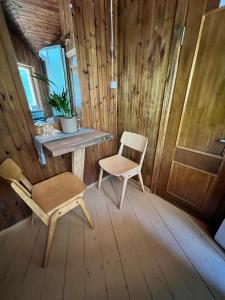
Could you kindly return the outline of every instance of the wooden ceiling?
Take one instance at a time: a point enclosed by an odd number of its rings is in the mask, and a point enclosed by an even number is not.
[[[55,43],[61,36],[61,32],[59,12],[58,0],[4,0],[3,5],[8,25],[11,30],[25,39],[28,44],[30,48],[36,52],[42,48],[50,45]]]

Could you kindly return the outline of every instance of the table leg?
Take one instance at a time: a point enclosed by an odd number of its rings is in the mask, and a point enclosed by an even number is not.
[[[85,148],[77,148],[79,149],[75,149],[72,153],[72,172],[73,174],[78,176],[82,181],[83,179],[84,168],[85,152]]]

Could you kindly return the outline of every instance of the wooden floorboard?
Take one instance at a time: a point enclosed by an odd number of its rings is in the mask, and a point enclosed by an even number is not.
[[[139,201],[133,201],[133,197],[130,196],[133,194],[133,186],[127,193],[127,198],[134,210],[145,234],[148,240],[150,245],[154,244],[153,252],[155,255],[155,259],[157,260],[175,299],[199,299],[194,293],[196,291],[188,287],[192,284],[196,284],[193,279],[196,279],[196,275],[194,278],[194,270],[191,270],[191,267],[186,260],[184,255],[179,248],[177,244],[166,229],[165,225],[149,206],[148,209],[144,202],[145,194],[134,190],[138,197]]]
[[[151,292],[142,269],[139,262],[137,258],[137,254],[134,248],[129,234],[125,225],[124,219],[121,213],[115,205],[112,199],[115,199],[115,195],[111,185],[106,181],[103,188],[105,196],[105,200],[107,204],[110,217],[115,235],[116,240],[123,267],[127,285],[129,290],[130,296],[133,299],[152,299]]]
[[[64,281],[63,299],[67,300],[72,299],[78,299],[82,300],[85,299],[85,278],[84,255],[84,223],[82,210],[78,208],[69,214],[69,235],[66,266]]]
[[[32,255],[29,267],[24,278],[21,288],[19,298],[21,300],[30,300],[28,299],[36,300],[40,300],[44,286],[47,268],[45,269],[41,268],[45,244],[46,235],[47,233],[46,226],[43,224],[41,224],[40,232],[37,240],[35,246],[35,248]],[[39,222],[34,226],[38,226]]]
[[[124,267],[121,263],[121,258],[117,244],[113,227],[105,199],[104,195],[101,191],[97,191],[95,186],[91,192],[92,197],[96,200],[96,207],[98,218],[98,222],[100,230],[100,235],[101,245],[103,257],[106,282],[107,291],[108,295],[108,299],[121,299],[121,300],[130,298],[129,292],[124,271]]]
[[[64,278],[65,274],[68,249],[69,215],[64,219],[60,218],[57,225],[57,230],[55,231],[54,242],[54,247],[52,247],[51,253],[46,271],[45,281],[42,292],[41,297],[42,300],[46,300],[53,299],[55,300],[62,299],[62,296],[64,288]]]
[[[120,211],[117,207],[122,186],[120,180],[113,178],[109,178],[102,183],[102,188],[99,192],[94,186],[85,193],[85,201],[95,223],[95,230],[90,228],[81,210],[77,208],[59,220],[56,230],[48,266],[44,270],[41,265],[47,229],[40,221],[36,221],[34,226],[7,233],[0,238],[0,299],[19,299],[23,300],[58,299],[70,300],[117,299],[164,300],[179,299],[225,299],[225,254],[215,243],[204,228],[190,216],[181,210],[160,198],[147,192],[141,192],[138,187],[132,184],[128,184],[124,205]]]
[[[186,254],[186,255],[193,266],[198,272],[202,279],[216,299],[225,299],[225,261],[223,257],[215,250],[216,246],[212,246],[212,240],[210,241],[205,237],[201,231],[196,230],[196,228],[187,216],[187,214],[166,202],[160,202],[156,196],[155,198],[156,200],[152,202],[154,206],[163,219],[167,216],[165,222],[177,242]],[[171,212],[168,215],[168,209]]]
[[[16,238],[19,242],[16,247],[14,254],[12,257],[12,261],[8,268],[6,275],[1,283],[0,290],[1,299],[15,299],[19,298],[20,290],[25,276],[29,267],[31,258],[33,253],[36,240],[40,231],[40,227],[37,226],[32,228],[27,228],[24,230],[24,234],[19,235],[14,237],[15,240]]]
[[[102,256],[100,229],[101,224],[98,218],[96,210],[96,203],[92,200],[96,199],[98,201],[100,200],[95,198],[94,197],[92,188],[86,192],[85,199],[91,201],[86,201],[89,210],[94,222],[95,226],[94,230],[90,229],[86,222],[84,227],[85,237],[85,298],[88,299],[99,299],[99,300],[103,299],[107,299],[107,295],[106,282],[104,269],[103,254]]]

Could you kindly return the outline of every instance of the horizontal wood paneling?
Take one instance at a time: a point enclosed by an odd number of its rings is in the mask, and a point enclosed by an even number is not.
[[[119,64],[118,115],[118,132],[120,136],[124,130],[135,132],[147,136],[149,140],[145,159],[143,167],[143,174],[145,185],[150,186],[159,127],[160,117],[165,86],[173,31],[176,11],[177,1],[173,0],[167,1],[146,1],[142,0],[138,1],[125,0],[119,2],[119,15],[118,26],[119,42],[118,53]],[[128,152],[127,154],[132,158],[135,159],[134,155]]]
[[[56,42],[61,36],[61,32],[59,14],[58,0],[16,0],[8,0],[3,2],[5,11],[7,15],[7,20],[9,25],[20,37],[24,38],[31,49],[37,52],[42,48],[50,45]]]

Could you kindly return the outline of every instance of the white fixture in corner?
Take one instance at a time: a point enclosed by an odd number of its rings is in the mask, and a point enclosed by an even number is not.
[[[215,239],[219,245],[225,249],[225,218],[224,220],[216,233],[215,238]]]

